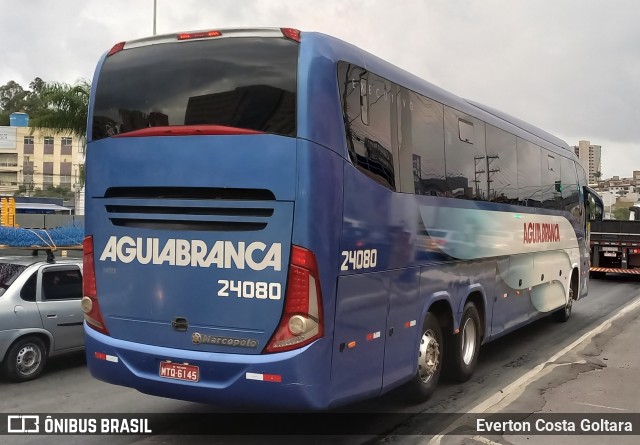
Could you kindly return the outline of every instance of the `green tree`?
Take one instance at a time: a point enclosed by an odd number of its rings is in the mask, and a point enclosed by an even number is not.
[[[65,200],[71,200],[73,197],[73,192],[69,189],[57,186],[48,186],[46,189],[42,190],[38,188],[34,189],[32,196],[37,197],[51,197],[62,198]]]
[[[613,213],[614,219],[619,220],[628,220],[629,218],[630,212],[629,208],[623,207],[615,209]]]
[[[46,84],[41,78],[37,77],[29,84],[30,90],[24,101],[23,107],[25,112],[29,114],[30,118],[32,117],[36,118],[41,112],[44,107],[43,101],[41,95],[44,88]]]
[[[89,98],[91,86],[88,81],[84,80],[73,85],[62,83],[48,83],[39,86],[39,97],[42,102],[42,109],[30,121],[30,126],[36,129],[48,128],[60,133],[69,133],[81,138],[86,138],[86,126],[87,122]]]
[[[14,81],[9,81],[7,84],[0,86],[0,125],[7,126],[10,124],[10,114],[16,112],[25,110],[25,100],[29,94],[29,91],[25,90],[21,85]]]

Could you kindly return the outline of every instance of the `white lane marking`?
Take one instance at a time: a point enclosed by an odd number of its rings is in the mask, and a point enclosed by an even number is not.
[[[637,296],[633,301],[595,328],[589,331],[554,355],[544,362],[538,365],[518,379],[485,400],[468,411],[468,413],[484,413],[491,409],[497,410],[503,405],[507,405],[522,394],[528,384],[546,374],[548,370],[542,374],[541,373],[548,364],[555,361],[586,340],[591,338],[609,328],[613,322],[640,306],[640,296]],[[439,445],[445,434],[458,426],[460,422],[455,422],[426,443],[429,445]]]
[[[580,405],[584,405],[593,407],[610,409],[613,410],[623,411],[627,411],[626,409],[614,407],[607,406],[594,404],[587,403],[581,402],[572,402],[572,403]]]

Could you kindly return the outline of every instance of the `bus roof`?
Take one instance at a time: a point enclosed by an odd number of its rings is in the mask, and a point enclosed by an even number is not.
[[[322,83],[335,78],[335,63],[342,61],[355,64],[391,81],[457,110],[468,114],[485,122],[565,156],[575,158],[573,151],[565,141],[531,124],[488,106],[463,98],[441,88],[354,45],[332,36],[317,32],[301,32],[301,47],[299,69],[309,74],[303,78]],[[286,37],[282,28],[227,28],[223,29],[190,31],[185,33],[173,33],[154,36],[123,42],[115,46],[113,50],[127,49],[150,45],[191,41],[180,37],[190,35],[196,40],[203,38],[254,37]],[[305,85],[300,85],[298,99],[304,108]],[[300,118],[298,130],[305,138],[306,124]],[[311,100],[317,92],[306,89],[307,100]],[[331,141],[322,141],[328,146],[335,146]],[[331,64],[321,64],[320,59],[328,60]],[[308,113],[309,121],[314,119],[313,113]],[[210,32],[217,33],[207,37],[202,35]],[[104,60],[105,54],[99,64],[98,69]]]
[[[325,34],[312,32],[303,32],[301,40],[305,51],[314,51],[321,54],[334,62],[343,61],[355,64],[391,81],[446,105],[477,118],[489,124],[503,129],[511,133],[569,157],[576,156],[565,141],[535,126],[494,108],[463,98],[441,88],[358,47],[334,37]]]

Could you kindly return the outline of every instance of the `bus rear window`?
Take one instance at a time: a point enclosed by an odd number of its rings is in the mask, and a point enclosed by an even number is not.
[[[233,127],[295,137],[296,129],[296,92],[298,44],[285,38],[241,37],[157,44],[123,50],[107,58],[98,77],[92,123],[93,141],[104,138],[150,127],[216,125]]]

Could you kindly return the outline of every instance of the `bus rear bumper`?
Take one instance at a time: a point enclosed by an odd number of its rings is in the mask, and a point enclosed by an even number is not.
[[[315,410],[328,408],[329,403],[327,369],[323,375],[318,362],[330,363],[329,357],[322,357],[322,348],[315,347],[318,342],[297,350],[274,354],[256,355],[226,354],[174,349],[119,340],[102,334],[89,327],[85,324],[85,346],[88,368],[94,378],[109,383],[133,388],[146,394],[207,404],[243,408],[277,407],[284,410],[293,409],[304,409]],[[192,382],[160,377],[160,365],[162,361],[199,366],[199,382]]]

